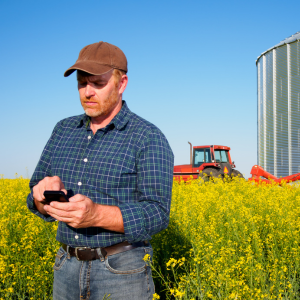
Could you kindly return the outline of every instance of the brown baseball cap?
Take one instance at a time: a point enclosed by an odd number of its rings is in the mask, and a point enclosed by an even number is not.
[[[64,74],[65,78],[71,74],[76,70],[80,70],[88,73],[94,75],[100,75],[105,73],[112,69],[118,69],[123,71],[127,74],[127,60],[125,55],[122,50],[115,46],[106,42],[100,41],[100,42],[92,44],[86,46],[80,51],[79,56],[76,62],[73,66],[66,70]]]

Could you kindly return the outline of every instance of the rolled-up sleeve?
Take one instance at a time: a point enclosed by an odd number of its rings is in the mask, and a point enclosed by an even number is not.
[[[139,195],[139,201],[135,203],[124,203],[119,206],[123,218],[125,235],[126,239],[130,242],[149,240],[151,236],[166,228],[169,222],[173,177],[174,156],[168,142],[162,133],[158,130],[150,133],[145,140],[143,146],[137,154],[137,187]]]

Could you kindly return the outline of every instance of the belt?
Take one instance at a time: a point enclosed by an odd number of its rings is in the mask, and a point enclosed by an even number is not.
[[[133,243],[131,244],[126,241],[119,243],[111,246],[98,248],[78,247],[72,248],[74,247],[67,246],[66,244],[62,244],[62,248],[68,253],[72,256],[74,256],[79,260],[87,261],[92,260],[100,259],[97,249],[100,249],[101,255],[105,258],[108,256],[127,251],[131,250],[135,248],[149,245],[148,241],[140,242]]]

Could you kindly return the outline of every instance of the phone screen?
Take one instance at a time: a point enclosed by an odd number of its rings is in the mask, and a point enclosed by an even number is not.
[[[63,202],[67,202],[69,201],[67,196],[61,191],[44,191],[45,201],[49,203],[53,201]]]

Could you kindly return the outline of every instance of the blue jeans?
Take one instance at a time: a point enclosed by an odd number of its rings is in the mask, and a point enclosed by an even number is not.
[[[145,254],[150,254],[152,258],[152,246],[140,247],[124,252],[108,256],[106,260],[97,249],[100,259],[89,261],[78,261],[76,257],[72,257],[62,248],[59,249],[55,259],[54,270],[53,296],[53,300],[101,300],[106,296],[110,295],[107,299],[116,300],[124,299],[137,300],[152,300],[154,292],[154,286],[150,268],[143,260]]]

